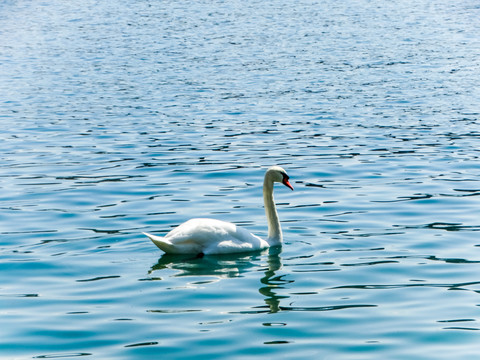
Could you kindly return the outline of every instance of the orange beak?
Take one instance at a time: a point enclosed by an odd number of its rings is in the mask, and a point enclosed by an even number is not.
[[[282,183],[293,191],[294,189],[292,185],[290,183],[288,179],[289,178],[284,178]]]

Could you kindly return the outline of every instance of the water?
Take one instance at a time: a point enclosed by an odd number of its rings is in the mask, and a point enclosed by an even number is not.
[[[478,356],[480,327],[480,223],[478,217],[480,186],[478,84],[480,80],[479,2],[472,0],[452,2],[446,0],[383,2],[364,1],[128,1],[117,3],[89,0],[80,2],[3,0],[0,9],[0,269],[0,358],[189,359],[280,357],[284,359],[465,359]],[[279,163],[288,170],[295,192],[277,186],[275,194],[286,240],[283,248],[258,253],[200,258],[163,256],[140,232],[162,234],[193,216],[208,216],[234,222],[259,235],[267,235],[261,197],[261,184],[265,167]]]

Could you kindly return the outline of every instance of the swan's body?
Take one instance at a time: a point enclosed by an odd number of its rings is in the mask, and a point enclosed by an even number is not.
[[[144,234],[150,238],[155,245],[166,253],[177,254],[221,254],[251,251],[264,249],[271,246],[280,245],[282,242],[282,233],[280,224],[273,197],[273,187],[275,182],[279,182],[293,190],[289,182],[289,178],[285,170],[277,166],[273,166],[266,171],[264,180],[263,189],[264,205],[268,223],[268,238],[265,240],[232,223],[206,218],[198,218],[192,219],[180,225],[171,231],[164,237],[157,236],[145,233]]]

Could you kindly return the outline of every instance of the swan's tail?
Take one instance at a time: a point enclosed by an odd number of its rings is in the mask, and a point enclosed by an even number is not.
[[[147,236],[157,247],[166,253],[173,253],[174,251],[174,245],[163,237],[158,236],[147,233],[142,233]]]

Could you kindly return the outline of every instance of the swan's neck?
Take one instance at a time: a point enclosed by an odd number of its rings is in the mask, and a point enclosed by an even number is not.
[[[272,181],[266,177],[264,181],[263,190],[264,204],[268,225],[268,238],[267,240],[271,246],[277,245],[281,244],[282,240],[282,234],[281,227],[276,208],[273,195],[273,189],[274,185]]]

